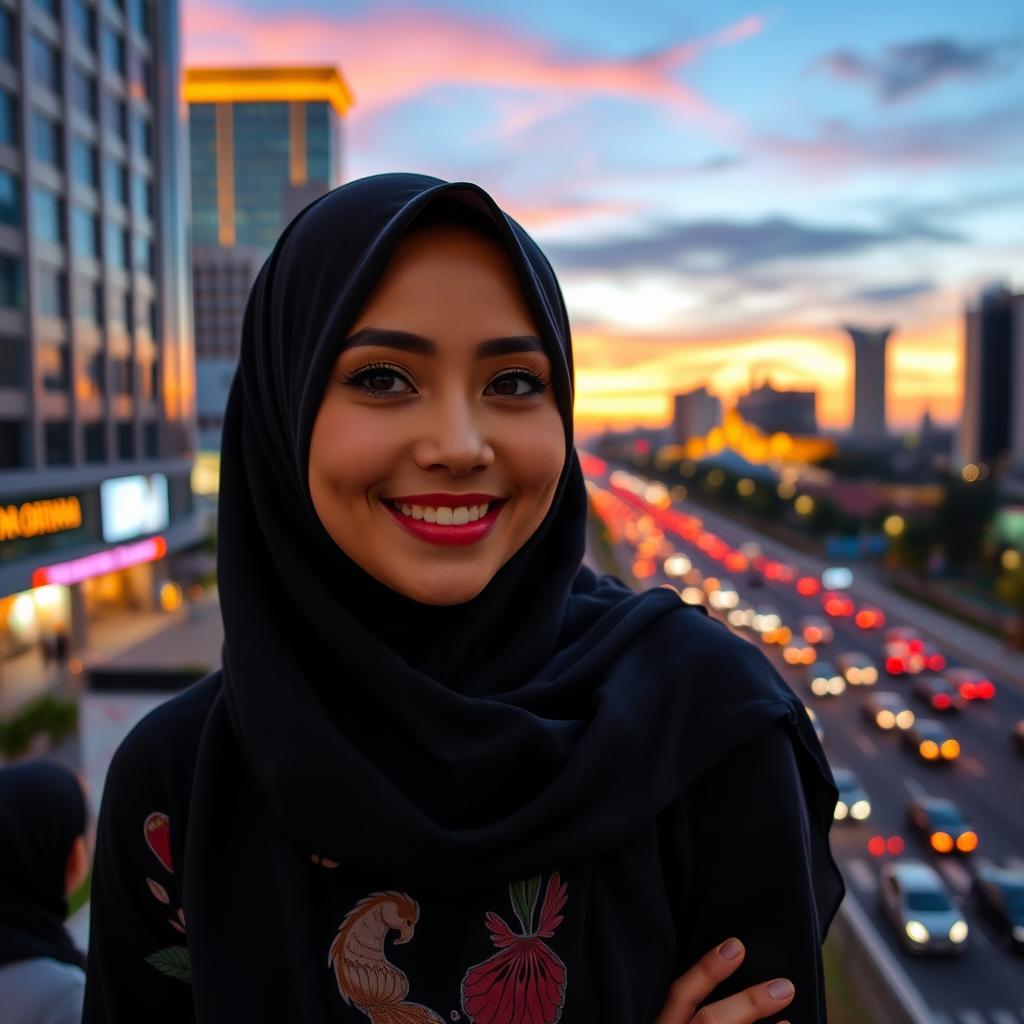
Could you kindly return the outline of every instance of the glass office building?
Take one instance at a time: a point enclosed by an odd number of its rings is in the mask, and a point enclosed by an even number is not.
[[[200,453],[218,452],[227,391],[237,359],[242,317],[252,279],[288,221],[308,203],[342,182],[342,120],[353,103],[348,86],[334,67],[279,68],[192,68],[185,71],[184,91],[189,113],[192,226],[193,293],[197,367],[197,392]],[[209,479],[216,480],[215,467],[210,467]]]
[[[0,656],[31,640],[44,606],[34,601],[37,588],[47,588],[48,613],[83,641],[89,619],[107,604],[146,605],[173,555],[197,539],[190,483],[195,446],[194,357],[187,272],[185,138],[180,109],[180,32],[177,0],[0,0]]]

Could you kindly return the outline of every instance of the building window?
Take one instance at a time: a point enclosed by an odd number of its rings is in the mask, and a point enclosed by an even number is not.
[[[107,461],[106,426],[104,420],[85,424],[83,430],[84,456],[86,463],[102,463]]]
[[[13,14],[5,7],[0,7],[0,59],[12,64],[17,63],[17,32]]]
[[[24,421],[18,420],[0,420],[0,468],[7,469],[19,468],[27,463],[24,440],[26,435]]]
[[[95,49],[96,29],[96,16],[95,9],[85,0],[71,0],[70,11],[70,22],[72,30],[90,51]]]
[[[17,258],[7,254],[0,254],[0,307],[11,309],[24,309],[24,280],[22,264]]]
[[[34,236],[44,241],[59,244],[63,241],[62,218],[62,201],[57,194],[44,186],[36,185],[33,189],[32,222]]]
[[[24,389],[27,385],[26,347],[21,339],[6,337],[0,337],[0,387]]]
[[[76,285],[75,292],[75,314],[78,319],[94,326],[102,326],[103,320],[103,287],[101,283],[88,280],[79,280]]]
[[[150,35],[150,25],[149,20],[150,14],[148,0],[129,0],[129,20],[133,30],[142,37],[148,39]]]
[[[128,269],[129,231],[117,223],[107,223],[106,239],[107,249],[106,253],[109,264],[117,268]]]
[[[90,259],[98,260],[100,256],[99,227],[99,221],[96,214],[79,206],[73,206],[71,227],[72,235],[72,246],[76,255]]]
[[[32,124],[33,154],[36,160],[57,168],[61,167],[61,130],[59,124],[39,111],[32,111]]]
[[[134,333],[135,328],[134,324],[133,303],[131,292],[125,292],[123,298],[123,320],[126,330],[130,333]]]
[[[110,25],[104,25],[102,31],[102,50],[103,62],[107,68],[123,76],[126,69],[126,55],[124,37]]]
[[[107,156],[105,160],[105,171],[106,193],[108,199],[123,206],[128,206],[128,171],[126,166],[115,158]]]
[[[70,86],[73,106],[79,112],[94,120],[97,115],[97,86],[95,78],[85,70],[74,64],[71,69]]]
[[[72,461],[71,442],[71,423],[67,421],[47,421],[44,426],[46,461],[47,465],[70,465]]]
[[[144,456],[149,459],[155,459],[159,457],[159,424],[154,421],[147,421],[143,425]]]
[[[105,377],[106,359],[102,349],[96,348],[87,352],[83,360],[83,378],[84,387],[87,397],[101,397],[105,392]]]
[[[131,356],[116,356],[109,359],[111,374],[111,386],[113,395],[133,395],[133,372],[134,364]]]
[[[126,103],[111,93],[104,93],[104,101],[106,109],[106,117],[109,129],[116,133],[122,141],[127,142],[128,138],[128,116]]]
[[[129,461],[135,459],[135,447],[134,424],[130,422],[117,422],[116,427],[117,457],[122,461]]]
[[[65,274],[41,266],[38,273],[39,295],[39,307],[42,315],[58,318],[65,318],[67,314],[67,282]]]
[[[21,192],[19,179],[9,171],[0,169],[0,223],[16,226],[21,224]]]
[[[143,270],[152,276],[154,272],[154,263],[155,255],[152,240],[138,234],[134,239],[134,265],[136,269]]]
[[[15,97],[5,89],[0,88],[0,143],[13,146],[18,144],[19,137],[18,126],[18,109]]]
[[[139,112],[135,112],[132,121],[132,150],[137,154],[152,157],[152,127],[150,119],[145,115]]]
[[[30,35],[30,44],[31,64],[35,81],[59,96],[61,92],[60,79],[60,63],[58,51],[35,32]]]
[[[97,188],[98,178],[98,161],[96,147],[86,139],[73,134],[71,142],[71,154],[72,176],[76,182],[93,188]]]
[[[44,390],[65,392],[69,389],[70,375],[69,347],[63,343],[58,344],[48,343],[39,345],[36,352]]]
[[[153,218],[153,190],[151,180],[143,174],[135,173],[132,177],[133,207],[137,217]]]
[[[151,66],[149,61],[134,49],[130,54],[129,61],[130,72],[129,77],[129,93],[133,99],[148,99],[152,97],[151,80]]]

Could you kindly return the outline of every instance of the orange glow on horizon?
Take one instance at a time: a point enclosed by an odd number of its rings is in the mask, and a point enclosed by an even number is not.
[[[722,400],[724,412],[733,406],[737,396],[748,391],[752,374],[759,385],[767,376],[776,388],[816,389],[819,426],[825,429],[846,429],[852,421],[853,379],[852,345],[843,330],[775,329],[765,333],[673,342],[662,338],[627,338],[590,329],[574,334],[577,391],[575,407],[575,423],[582,432],[668,425],[672,415],[672,395],[704,385]],[[887,419],[892,429],[913,429],[926,408],[938,423],[956,421],[962,405],[962,318],[950,318],[925,328],[894,334],[889,344],[887,364]]]

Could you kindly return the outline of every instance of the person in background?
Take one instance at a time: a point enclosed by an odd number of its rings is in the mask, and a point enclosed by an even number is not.
[[[54,762],[36,761],[0,768],[0,1020],[5,1024],[77,1024],[81,1019],[85,977],[85,957],[64,927],[70,894],[82,884],[88,872],[89,858],[85,835],[87,823],[86,799],[75,774]]]

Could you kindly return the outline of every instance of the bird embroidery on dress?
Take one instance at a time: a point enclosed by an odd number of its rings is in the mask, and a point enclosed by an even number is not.
[[[555,1024],[560,1018],[565,1001],[566,971],[564,963],[541,939],[551,937],[563,918],[559,913],[566,901],[566,886],[555,871],[548,881],[537,931],[531,929],[541,880],[540,876],[510,885],[509,890],[512,906],[521,927],[521,934],[514,934],[500,915],[490,911],[484,915],[491,939],[500,952],[468,970],[460,985],[463,1011],[473,1024]]]
[[[372,1024],[443,1024],[443,1019],[426,1006],[404,1001],[410,987],[406,975],[388,960],[384,951],[384,940],[391,929],[400,932],[394,944],[403,944],[411,940],[419,914],[419,904],[406,894],[394,891],[374,893],[360,900],[344,919],[330,947],[328,962],[334,972],[340,993],[346,1002],[354,1005],[367,1015]]]

